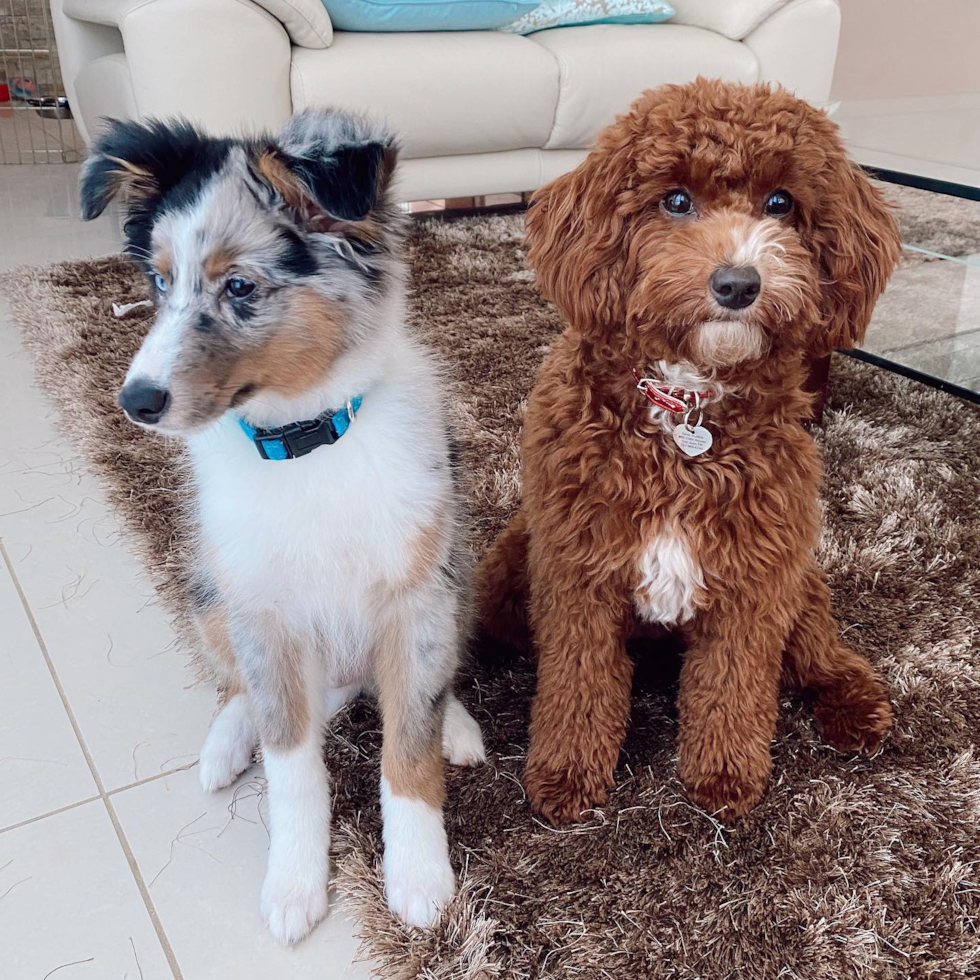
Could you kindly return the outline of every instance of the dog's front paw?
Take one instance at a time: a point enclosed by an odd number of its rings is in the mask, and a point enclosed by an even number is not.
[[[326,913],[328,904],[327,873],[306,867],[275,867],[271,863],[262,889],[261,906],[262,916],[270,932],[276,940],[284,945],[292,945],[305,938]]]
[[[215,719],[202,748],[199,761],[199,777],[203,791],[209,793],[228,786],[250,765],[258,738],[247,700],[243,695],[238,695],[227,703]]]
[[[605,803],[607,799],[607,787],[613,783],[612,772],[597,773],[572,765],[561,767],[536,762],[532,759],[528,764],[524,781],[532,808],[537,813],[556,826],[580,821],[583,811]]]
[[[455,893],[456,883],[449,859],[449,850],[442,809],[422,800],[393,794],[387,779],[383,775],[381,783],[381,798],[383,818],[385,891],[390,910],[408,925],[423,928],[433,925]]]
[[[409,926],[427,928],[435,924],[442,911],[454,896],[456,889],[456,881],[447,854],[431,858],[427,861],[412,859],[406,854],[400,859],[388,861],[386,852],[385,871],[386,896],[389,909]]]
[[[869,677],[820,690],[813,707],[813,712],[824,741],[839,751],[871,754],[876,751],[892,723],[892,712],[885,687],[878,679]]]
[[[726,771],[702,775],[694,779],[683,779],[688,793],[694,803],[722,822],[728,824],[745,815],[756,804],[763,794],[768,776],[768,770],[763,774],[750,776],[743,774],[734,774]]]

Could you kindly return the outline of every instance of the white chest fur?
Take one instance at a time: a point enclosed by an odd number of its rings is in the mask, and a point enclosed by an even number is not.
[[[665,526],[649,543],[640,558],[638,565],[639,580],[634,595],[634,601],[638,613],[645,621],[669,626],[682,624],[694,617],[699,597],[705,585],[702,570],[692,555],[686,539],[671,526]]]
[[[359,660],[370,645],[374,619],[373,597],[379,588],[401,580],[412,562],[412,543],[423,528],[449,525],[454,509],[439,380],[423,353],[404,341],[387,375],[366,389],[363,405],[349,432],[333,446],[321,447],[296,460],[263,461],[230,414],[188,441],[196,481],[196,516],[208,574],[222,583],[223,597],[234,609],[275,609],[283,621],[302,634],[317,633],[326,638],[326,646],[347,662]]]

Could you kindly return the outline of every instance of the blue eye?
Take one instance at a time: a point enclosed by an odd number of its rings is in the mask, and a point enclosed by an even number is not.
[[[228,294],[233,298],[238,299],[246,297],[254,291],[255,284],[240,277],[233,277],[227,281],[226,288]]]
[[[168,292],[168,284],[164,277],[157,272],[154,277],[154,282],[157,289],[162,293]]]

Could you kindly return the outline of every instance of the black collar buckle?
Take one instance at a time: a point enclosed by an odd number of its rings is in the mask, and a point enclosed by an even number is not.
[[[331,417],[316,419],[293,423],[275,430],[258,430],[253,438],[260,454],[264,459],[277,458],[268,456],[265,443],[279,443],[285,447],[287,460],[303,456],[322,445],[332,445],[339,438]]]

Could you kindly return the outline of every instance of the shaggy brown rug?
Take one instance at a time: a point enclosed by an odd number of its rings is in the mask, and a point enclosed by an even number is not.
[[[951,256],[963,256],[980,252],[980,202],[889,183],[878,182],[887,197],[895,207],[903,242],[920,249]],[[921,260],[930,261],[935,260],[921,253],[905,252],[905,258],[909,261]]]
[[[839,356],[824,428],[816,434],[825,451],[827,529],[820,549],[848,640],[877,664],[891,684],[898,723],[876,759],[844,757],[821,745],[803,705],[787,698],[774,747],[773,780],[760,806],[729,831],[689,804],[675,774],[677,652],[658,646],[637,647],[638,671],[630,731],[610,803],[578,828],[557,832],[532,819],[521,786],[534,665],[508,650],[480,648],[459,689],[483,726],[491,761],[479,770],[451,772],[447,818],[462,890],[442,926],[428,935],[405,931],[385,912],[379,875],[378,722],[370,705],[358,702],[339,723],[326,751],[336,784],[335,821],[339,880],[360,919],[367,951],[381,962],[382,976],[396,979],[551,978],[813,980],[920,978],[957,980],[980,975],[980,766],[972,751],[980,723],[980,675],[974,662],[974,638],[980,619],[980,414],[975,407]],[[412,232],[413,291],[418,328],[447,361],[480,549],[490,540],[518,500],[516,439],[521,408],[542,353],[560,326],[554,310],[537,295],[522,257],[520,216],[419,223]],[[133,539],[157,575],[179,627],[183,600],[177,514],[180,463],[174,448],[127,425],[113,402],[124,368],[149,320],[145,309],[116,320],[109,304],[143,298],[143,279],[118,258],[21,271],[2,281],[36,362],[38,378],[70,423],[67,427],[134,532]]]

